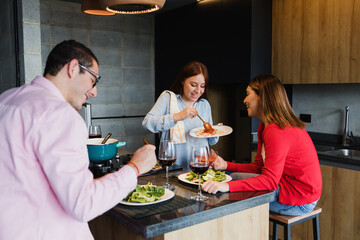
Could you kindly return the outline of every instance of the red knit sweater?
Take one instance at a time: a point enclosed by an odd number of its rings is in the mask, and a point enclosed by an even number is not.
[[[312,203],[320,198],[322,187],[322,179],[319,162],[315,148],[309,135],[305,130],[294,127],[287,127],[283,130],[274,124],[268,124],[265,128],[263,123],[260,123],[258,131],[259,141],[255,162],[247,164],[232,163],[228,161],[228,166],[226,170],[239,172],[258,173],[261,175],[252,178],[233,181],[229,182],[230,192],[241,191],[272,190],[276,190],[280,184],[279,201],[281,203],[291,205],[300,205]],[[265,161],[263,161],[261,154],[261,146],[264,142],[265,152]]]

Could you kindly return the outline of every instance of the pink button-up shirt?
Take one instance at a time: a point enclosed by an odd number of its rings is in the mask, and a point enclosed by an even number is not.
[[[105,212],[114,206],[126,196],[128,192],[134,189],[137,183],[136,173],[131,167],[125,166],[117,172],[96,180],[88,169],[89,162],[86,143],[88,133],[84,121],[79,114],[64,98],[58,89],[46,78],[38,76],[29,84],[9,90],[0,95],[0,240],[31,239],[62,239],[93,239],[87,223],[90,220]]]

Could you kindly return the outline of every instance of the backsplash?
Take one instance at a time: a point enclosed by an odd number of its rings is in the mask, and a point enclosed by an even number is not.
[[[306,130],[310,132],[315,132],[342,135],[345,124],[345,106],[349,106],[350,110],[349,119],[349,128],[353,133],[354,136],[360,136],[360,84],[305,84],[303,85],[293,85],[292,105],[295,112],[298,116],[301,114],[311,114],[311,123],[306,123]]]
[[[41,46],[42,64],[44,68],[47,55],[56,44],[64,40],[74,39],[89,47],[99,59],[99,73],[102,77],[97,87],[98,94],[97,98],[90,98],[87,102],[91,103],[93,123],[101,126],[103,137],[110,131],[113,138],[127,142],[125,150],[134,151],[143,144],[142,139],[146,138],[150,143],[154,143],[154,135],[143,128],[141,124],[144,117],[151,108],[154,100],[154,15],[134,15],[96,16],[84,14],[80,11],[81,5],[77,3],[73,3],[50,0],[40,0],[41,26]]]

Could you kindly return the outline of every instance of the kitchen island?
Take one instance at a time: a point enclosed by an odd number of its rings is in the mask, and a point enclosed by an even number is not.
[[[175,197],[169,200],[164,202],[146,206],[127,206],[119,204],[104,214],[91,221],[89,224],[95,239],[107,240],[124,239],[205,239],[209,240],[214,239],[268,239],[269,233],[269,202],[274,201],[274,193],[270,191],[242,192],[216,194],[214,195],[205,193],[210,199],[204,202],[197,202],[190,199],[191,196],[197,194],[197,186],[182,182],[176,177],[183,171],[172,171],[170,174],[169,183],[175,186]],[[146,184],[150,182],[155,185],[162,185],[165,180],[165,173],[159,173],[152,175],[144,176],[139,178],[139,184]]]

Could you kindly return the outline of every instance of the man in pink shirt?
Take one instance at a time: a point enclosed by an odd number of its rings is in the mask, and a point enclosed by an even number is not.
[[[29,84],[9,90],[0,95],[0,156],[0,240],[31,239],[68,239],[93,239],[90,231],[87,222],[105,212],[114,206],[136,187],[137,181],[137,176],[148,171],[156,164],[155,147],[151,145],[146,145],[135,152],[130,165],[126,165],[118,171],[96,180],[88,169],[89,162],[86,144],[88,134],[85,122],[76,110],[80,110],[84,102],[90,97],[96,97],[97,93],[96,84],[100,78],[98,74],[98,61],[94,54],[85,46],[73,40],[60,42],[51,52],[48,57],[44,73],[44,77],[38,76]]]

